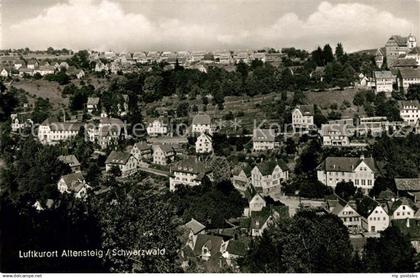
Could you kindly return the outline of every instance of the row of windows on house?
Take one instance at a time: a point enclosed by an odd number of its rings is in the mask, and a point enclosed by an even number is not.
[[[343,222],[357,222],[359,221],[359,217],[344,217],[343,220]]]

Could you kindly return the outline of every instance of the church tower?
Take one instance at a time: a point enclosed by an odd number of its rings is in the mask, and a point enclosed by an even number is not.
[[[415,48],[416,46],[416,37],[410,33],[410,34],[407,39],[407,45],[409,49]]]

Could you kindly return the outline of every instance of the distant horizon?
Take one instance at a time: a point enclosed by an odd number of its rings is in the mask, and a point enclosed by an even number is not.
[[[185,51],[188,52],[206,52],[210,53],[219,52],[226,52],[231,51],[235,52],[246,51],[256,51],[273,49],[277,51],[281,51],[283,49],[293,48],[308,51],[306,52],[310,53],[315,50],[319,47],[323,48],[324,44],[320,44],[311,49],[300,48],[293,46],[287,46],[278,48],[270,47],[257,48],[241,49],[184,49],[173,50],[161,49],[160,50],[152,49],[144,50],[146,49],[140,49],[125,51],[126,50],[119,51],[111,49],[105,50],[91,49],[89,48],[75,49],[64,47],[57,48],[51,47],[55,50],[61,50],[65,49],[75,53],[83,50],[101,53],[109,52],[120,53],[125,53],[148,52],[173,52],[173,53]],[[12,51],[20,50],[28,48],[32,52],[46,52],[49,47],[42,49],[34,49],[27,47],[21,47],[17,48],[6,48],[0,49],[1,52],[8,51]],[[374,47],[365,49],[357,49],[351,52],[345,51],[347,53],[354,53],[364,51],[372,51],[384,46],[386,41],[385,40],[383,46]],[[339,42],[335,44],[329,44],[334,51],[336,46]]]
[[[118,52],[199,50],[203,51],[261,49],[268,46],[278,49],[292,47],[309,51],[329,43],[332,47],[341,42],[348,53],[381,47],[392,34],[399,34],[405,36],[410,33],[420,38],[420,0],[315,0],[311,1],[303,0],[234,0],[230,1],[214,0],[169,0],[49,0],[40,1],[30,0],[2,0],[1,37],[0,49],[18,48],[45,49],[50,46],[56,49],[68,48],[73,50],[88,49],[103,51],[111,49]]]

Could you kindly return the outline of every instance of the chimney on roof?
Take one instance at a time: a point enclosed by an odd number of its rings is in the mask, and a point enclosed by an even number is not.
[[[360,157],[361,160],[364,160],[365,158],[366,157],[362,154]]]

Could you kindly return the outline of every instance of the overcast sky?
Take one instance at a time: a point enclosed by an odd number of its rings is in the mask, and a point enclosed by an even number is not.
[[[390,35],[395,34],[407,35],[413,32],[420,40],[420,0],[371,0],[367,1],[327,0],[2,0],[2,43],[1,48],[16,48],[29,47],[33,49],[44,49],[50,46],[57,48],[88,49],[127,51],[142,50],[200,50],[245,49],[267,47],[279,48],[293,46],[310,50],[318,45],[342,43],[347,51],[371,48],[382,46]]]

